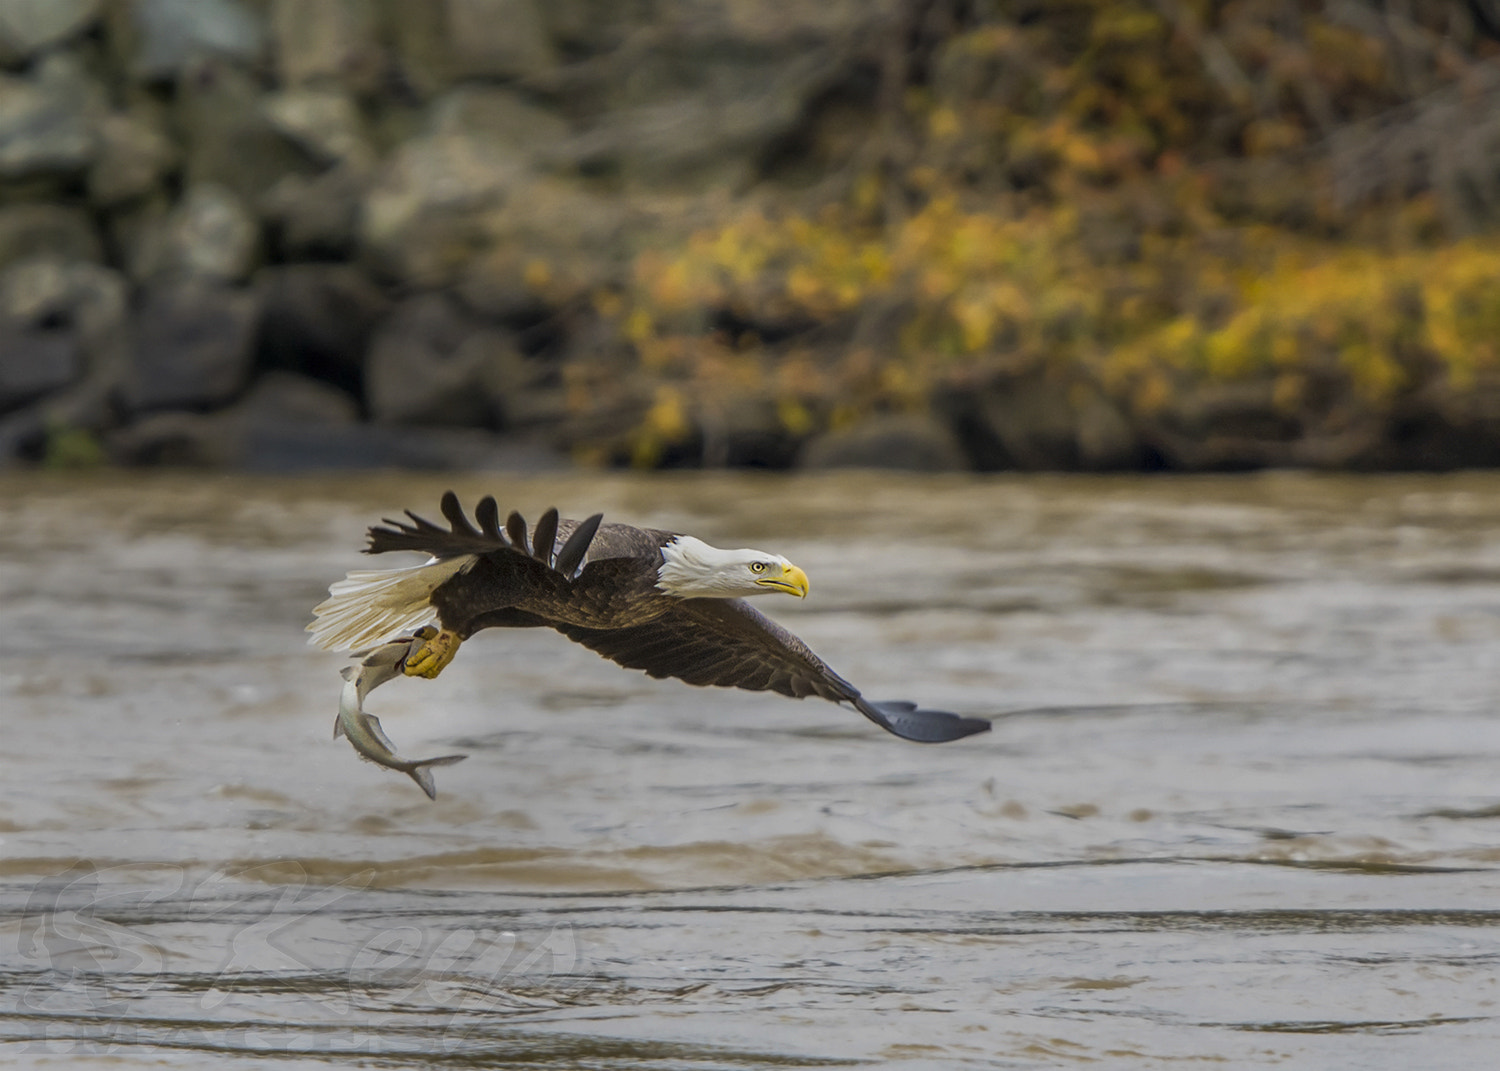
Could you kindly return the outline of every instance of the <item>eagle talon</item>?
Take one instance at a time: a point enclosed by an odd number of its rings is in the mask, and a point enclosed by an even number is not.
[[[421,647],[407,657],[403,670],[406,676],[418,676],[433,680],[453,660],[462,640],[457,633],[446,630],[438,630],[430,626],[425,626],[415,631],[415,637],[424,641]]]

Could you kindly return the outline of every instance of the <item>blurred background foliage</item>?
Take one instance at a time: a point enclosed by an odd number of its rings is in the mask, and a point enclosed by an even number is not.
[[[285,468],[354,465],[898,466],[921,469],[1435,468],[1500,464],[1500,4],[1493,0],[825,0],[430,0],[0,0],[0,463],[112,461]]]
[[[710,410],[767,389],[789,434],[850,423],[873,410],[926,410],[936,393],[1039,377],[1080,410],[1101,395],[1177,464],[1342,463],[1376,459],[1399,414],[1465,426],[1492,420],[1500,322],[1495,36],[1500,9],[1486,4],[1148,0],[910,5],[893,33],[871,97],[875,115],[851,117],[832,102],[816,131],[827,163],[798,203],[749,201],[678,246],[641,253],[624,293],[603,303],[662,386],[636,455],[646,461],[694,424],[682,411]],[[839,128],[871,119],[861,134]]]

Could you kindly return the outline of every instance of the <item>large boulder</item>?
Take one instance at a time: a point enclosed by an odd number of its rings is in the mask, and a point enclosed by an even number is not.
[[[114,209],[148,195],[160,188],[163,178],[178,163],[178,151],[166,133],[160,117],[148,109],[141,108],[130,112],[110,114],[101,119],[97,128],[98,139],[97,150],[87,177],[90,202],[99,209]]]
[[[382,423],[487,426],[496,422],[492,404],[484,390],[485,368],[490,352],[472,319],[461,312],[451,300],[439,294],[425,294],[403,303],[376,333],[365,366],[366,401],[372,418]]]
[[[382,12],[382,28],[390,49],[387,59],[389,84],[400,86],[405,94],[424,101],[438,94],[451,83],[452,65],[449,46],[445,3],[385,2]]]
[[[373,267],[382,274],[428,289],[450,284],[489,242],[475,221],[503,203],[506,195],[532,178],[536,157],[567,136],[568,125],[560,116],[503,89],[464,88],[434,104],[425,133],[403,144],[383,166],[363,205],[360,223],[360,241]]]
[[[265,27],[255,8],[238,0],[134,0],[127,6],[130,13],[129,33],[134,42],[133,70],[137,77],[150,81],[176,81],[191,65],[208,58],[225,58],[241,63],[253,63],[263,54],[266,38]]]
[[[175,206],[140,236],[131,259],[133,274],[142,279],[161,277],[193,277],[230,282],[244,281],[256,264],[260,251],[260,232],[258,219],[232,191],[212,183],[193,185]]]
[[[45,255],[13,265],[0,274],[0,411],[9,410],[68,388],[88,386],[86,392],[62,399],[47,413],[74,423],[92,423],[102,419],[105,402],[120,382],[125,354],[126,285],[118,274],[97,264],[66,262]]]
[[[598,116],[584,161],[590,167],[617,169],[628,182],[643,186],[738,187],[747,182],[771,145],[794,130],[803,116],[808,99],[833,80],[827,54],[814,52],[797,57],[765,56],[698,60],[684,77],[678,56],[655,57],[660,74],[657,91]]]
[[[202,467],[250,467],[260,441],[312,429],[344,429],[357,422],[358,406],[352,397],[330,385],[285,372],[273,372],[259,378],[238,404],[210,414],[170,411],[147,416],[109,437],[110,452],[116,460],[126,464],[147,465],[169,464]]]
[[[735,41],[744,46],[791,51],[812,46],[837,45],[853,41],[874,29],[892,26],[907,0],[824,0],[816,5],[794,0],[660,0],[656,14],[661,23],[675,27],[689,39],[705,42]]]
[[[283,260],[344,260],[356,253],[361,217],[361,201],[371,182],[368,172],[360,168],[340,166],[316,175],[286,174],[259,198],[257,204]]]
[[[538,472],[567,468],[567,460],[541,445],[509,442],[485,430],[362,424],[356,421],[354,400],[331,386],[291,374],[273,372],[261,377],[239,403],[211,414],[174,411],[150,415],[106,437],[110,455],[124,464],[234,468],[257,472],[291,473],[357,469],[451,469]],[[0,420],[0,447],[5,443],[5,421]]]
[[[269,95],[264,102],[265,114],[273,126],[285,137],[322,164],[367,167],[373,163],[375,155],[356,101],[347,92],[310,89],[295,89]]]
[[[242,390],[249,378],[260,302],[256,293],[198,279],[183,281],[164,282],[149,288],[135,318],[134,362],[125,389],[125,401],[135,411],[177,407],[209,407],[225,404]]]
[[[465,302],[484,314],[501,319],[523,318],[534,309],[567,305],[617,278],[636,248],[635,241],[645,229],[658,236],[667,230],[658,219],[634,214],[624,199],[599,192],[580,180],[539,175],[512,188],[501,203],[475,220],[475,230],[482,235],[483,250],[466,265],[456,284]]]
[[[71,177],[84,173],[96,157],[99,144],[98,125],[106,109],[102,89],[92,81],[72,57],[56,54],[45,59],[28,79],[0,75],[0,181],[42,177]]]
[[[882,58],[869,50],[897,9],[897,0],[837,0],[831,3],[806,4],[776,0],[738,0],[732,3],[708,3],[701,0],[664,0],[655,11],[650,32],[627,35],[633,47],[616,49],[600,67],[599,83],[585,99],[597,101],[577,150],[587,167],[618,173],[626,181],[654,189],[678,187],[696,190],[742,186],[753,178],[777,144],[795,133],[805,121],[811,103],[826,91],[860,78]],[[576,0],[564,7],[578,9]]]
[[[0,0],[0,64],[27,60],[40,51],[79,35],[99,19],[104,0]]]
[[[362,390],[362,364],[375,328],[389,310],[389,302],[381,290],[354,267],[335,264],[297,264],[265,269],[256,279],[264,298],[257,363],[265,367],[293,370],[335,384],[356,394]]]
[[[1146,459],[1146,446],[1124,412],[1091,383],[1039,369],[946,383],[934,393],[934,406],[956,432],[977,468],[988,471],[1016,469],[1029,471],[1083,469],[1097,472],[1138,468]]]
[[[261,86],[255,77],[231,63],[220,60],[194,64],[181,76],[173,115],[185,143],[185,178],[189,184],[210,183],[226,187],[252,205],[286,175],[315,173],[322,168],[280,131],[265,112]]]
[[[929,416],[913,414],[875,416],[848,428],[828,432],[814,438],[805,445],[799,457],[799,466],[810,469],[843,468],[871,468],[928,472],[961,471],[971,468],[970,462],[953,434],[945,424]]]
[[[461,76],[489,78],[517,78],[547,70],[558,61],[547,31],[541,6],[534,0],[447,0],[446,7],[449,54],[455,73]]]
[[[21,203],[0,207],[0,270],[20,261],[45,256],[66,262],[83,261],[96,262],[102,260],[102,250],[98,236],[88,215],[83,210],[52,203]]]
[[[312,86],[343,87],[367,94],[379,87],[385,62],[376,32],[377,22],[374,0],[272,0],[271,21],[277,64],[283,85],[295,87]]]
[[[76,334],[64,324],[47,322],[28,323],[0,313],[0,413],[6,413],[47,394],[67,386],[80,377],[83,371],[83,360]]]

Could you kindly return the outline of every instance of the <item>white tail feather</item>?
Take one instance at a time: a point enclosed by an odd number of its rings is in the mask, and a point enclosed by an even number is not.
[[[468,569],[478,559],[473,554],[440,560],[434,559],[420,565],[383,570],[350,571],[344,579],[331,585],[329,597],[314,609],[314,621],[307,626],[311,645],[330,650],[355,650],[382,644],[434,621],[438,613],[429,600],[433,591],[451,577]]]

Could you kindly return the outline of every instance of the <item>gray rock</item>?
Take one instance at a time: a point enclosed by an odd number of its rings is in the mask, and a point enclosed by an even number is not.
[[[1145,449],[1140,434],[1125,416],[1121,407],[1096,391],[1089,391],[1075,406],[1077,426],[1076,439],[1081,466],[1092,471],[1127,471],[1139,469],[1145,458]]]
[[[549,0],[538,8],[549,38],[571,54],[601,55],[618,49],[639,26],[639,12],[615,0]]]
[[[414,428],[384,425],[358,424],[342,427],[300,425],[254,430],[246,437],[242,467],[250,471],[288,473],[351,470],[394,469],[476,472],[541,473],[566,471],[571,467],[566,457],[538,444],[512,441],[479,429],[437,428]]]
[[[489,244],[475,225],[475,218],[499,203],[508,189],[525,178],[525,161],[501,147],[477,138],[450,135],[424,138],[401,147],[383,169],[364,201],[359,221],[359,242],[367,259],[382,274],[426,289],[452,282],[472,258]]]
[[[373,163],[375,155],[364,129],[364,123],[354,99],[345,92],[320,90],[290,90],[268,96],[264,102],[265,112],[271,124],[289,140],[326,165],[345,164],[356,167],[366,167]]]
[[[433,103],[428,111],[427,132],[439,136],[448,135],[480,139],[505,148],[509,153],[528,159],[546,154],[548,146],[567,139],[572,131],[568,121],[552,109],[538,104],[510,89],[491,86],[464,85],[451,91]]]
[[[280,252],[286,259],[346,259],[356,248],[362,198],[370,183],[369,173],[353,167],[337,167],[316,176],[293,174],[284,176],[258,200],[260,211],[273,232]]]
[[[178,152],[155,117],[143,110],[134,113],[109,115],[101,119],[97,129],[98,137],[97,153],[87,178],[90,201],[97,207],[111,209],[145,196],[158,189],[163,178],[178,161]]]
[[[127,285],[118,273],[97,264],[64,261],[51,256],[44,256],[13,265],[0,276],[0,314],[16,321],[39,325],[50,322],[65,322],[78,330],[91,349],[99,349],[118,339],[126,316]]]
[[[179,82],[174,118],[185,142],[185,169],[188,184],[211,183],[227,187],[250,204],[257,204],[259,198],[287,175],[311,174],[323,169],[281,133],[265,114],[259,82],[246,72],[224,61],[210,61],[190,66]]]
[[[550,262],[545,281],[537,275],[535,254],[514,244],[501,243],[475,257],[455,283],[454,292],[467,307],[484,316],[498,321],[522,321],[542,316],[553,303],[547,300],[539,283],[549,283],[552,277]]]
[[[193,62],[212,57],[222,57],[245,63],[253,62],[263,53],[266,35],[262,21],[252,8],[235,0],[133,0],[131,10],[136,46],[133,69],[137,76],[147,80],[176,80]]]
[[[0,362],[0,380],[10,381],[0,392],[9,398],[0,408],[8,408],[24,396],[38,399],[0,419],[0,468],[17,462],[23,452],[34,459],[69,442],[81,450],[80,458],[91,453],[92,433],[109,425],[115,417],[118,392],[128,364],[129,347],[125,329],[127,287],[122,277],[101,265],[44,258],[19,263],[0,275]],[[48,453],[48,461],[67,461],[65,454]],[[69,434],[57,439],[59,428]]]
[[[981,470],[1118,470],[1139,467],[1146,453],[1139,435],[1116,406],[1093,385],[1070,377],[1054,377],[1042,371],[997,375],[983,382],[951,384],[935,393],[934,406],[958,432],[969,455]]]
[[[14,265],[0,275],[0,410],[7,410],[89,379],[93,385],[86,398],[60,399],[55,412],[75,423],[101,416],[98,406],[118,382],[124,352],[121,347],[125,309],[125,285],[117,274],[96,264],[72,263],[41,257]]]
[[[381,169],[361,208],[360,240],[365,254],[380,273],[429,290],[453,282],[471,259],[496,241],[481,225],[484,215],[502,204],[508,194],[531,181],[536,156],[567,135],[567,123],[550,110],[533,105],[507,90],[468,88],[453,91],[432,107],[427,132],[403,144]]]
[[[23,203],[0,208],[0,271],[20,261],[45,255],[65,262],[80,261],[96,262],[102,260],[102,250],[91,220],[83,210],[55,204]]]
[[[137,411],[179,406],[194,407],[221,405],[235,396],[248,381],[260,304],[255,293],[197,280],[161,284],[148,290],[136,317],[134,361],[124,394],[128,406]]]
[[[358,405],[353,398],[330,385],[285,372],[272,372],[257,380],[239,403],[213,413],[165,412],[147,416],[109,437],[110,454],[119,462],[136,465],[167,465],[201,467],[266,468],[255,463],[263,443],[290,435],[294,437],[313,431],[346,429],[357,422]]]
[[[701,462],[704,468],[746,467],[781,470],[791,468],[797,460],[801,443],[799,437],[788,430],[778,406],[771,398],[742,396],[725,400],[716,405],[704,405],[698,410],[697,419],[702,441]]]
[[[366,402],[373,419],[382,423],[486,426],[494,423],[495,415],[485,387],[488,347],[473,344],[477,325],[444,296],[429,293],[404,302],[376,332],[365,367]]]
[[[346,426],[357,422],[359,414],[359,405],[351,395],[327,383],[285,371],[270,371],[258,378],[242,400],[229,411],[248,426],[313,425]]]
[[[361,366],[375,328],[389,310],[389,301],[374,283],[352,266],[331,264],[297,264],[264,270],[256,280],[264,299],[258,361],[262,366],[298,371],[358,393],[362,383]]]
[[[447,0],[448,47],[456,73],[462,76],[493,78],[514,78],[543,71],[556,64],[556,56],[536,0]]]
[[[628,181],[650,187],[701,189],[741,186],[751,180],[773,143],[795,131],[806,117],[809,102],[825,89],[847,80],[859,57],[843,41],[790,38],[783,44],[746,42],[735,25],[726,24],[722,10],[734,5],[702,5],[703,24],[687,19],[650,42],[631,62],[611,69],[599,89],[600,99],[609,101],[574,147],[582,164],[616,170]]]
[[[689,39],[704,41],[734,40],[744,47],[787,49],[801,45],[834,43],[857,39],[862,32],[891,25],[904,0],[823,0],[815,4],[789,0],[660,0],[655,16],[660,22],[680,29]]]
[[[232,191],[214,184],[201,184],[190,187],[184,197],[156,226],[143,235],[132,259],[133,273],[142,281],[157,277],[195,277],[225,282],[244,281],[255,265],[261,248],[258,220]]]
[[[279,474],[376,469],[406,469],[519,472],[528,473],[563,471],[570,467],[565,457],[537,444],[508,441],[495,434],[475,429],[401,427],[344,422],[311,415],[261,419],[246,404],[211,414],[172,412],[152,415],[108,437],[110,453],[121,464],[162,465],[236,469]],[[5,421],[0,421],[0,447],[5,441]],[[323,400],[332,408],[336,399]]]
[[[104,112],[104,99],[100,87],[92,82],[72,58],[56,54],[44,60],[33,77],[26,79],[0,76],[0,179],[21,179],[39,176],[69,176],[83,173],[96,157],[100,140],[98,126]]]
[[[490,246],[470,262],[458,281],[458,293],[476,310],[501,319],[521,315],[540,306],[556,307],[583,296],[614,279],[638,249],[642,230],[659,237],[663,232],[656,219],[632,218],[630,205],[620,197],[604,195],[575,180],[542,176],[516,185],[500,205],[482,216],[480,224]]]
[[[83,373],[83,362],[78,340],[74,332],[63,326],[34,326],[13,324],[0,317],[0,413],[8,412],[41,396],[69,385]]]
[[[42,50],[80,34],[99,18],[103,0],[0,0],[0,63],[27,59]]]
[[[159,190],[148,197],[118,206],[105,217],[109,236],[109,246],[114,256],[122,262],[131,280],[140,281],[153,269],[160,252],[163,232],[172,207],[165,190]]]
[[[372,0],[273,0],[271,20],[278,69],[284,85],[295,87],[315,85],[347,88],[367,94],[379,86],[385,62],[376,34],[376,14]]]
[[[968,470],[971,466],[957,440],[947,426],[930,417],[914,415],[893,415],[869,418],[849,429],[825,433],[808,442],[799,456],[800,467],[813,469],[856,467],[931,472]]]
[[[445,5],[440,3],[413,3],[402,0],[386,0],[381,13],[384,36],[390,47],[388,75],[392,85],[398,85],[418,99],[425,100],[435,96],[449,85],[452,79],[452,65],[447,43],[448,34]]]
[[[209,415],[182,411],[167,411],[146,416],[124,428],[110,433],[105,440],[111,461],[122,465],[208,468],[234,466],[241,458],[239,424],[218,414]]]

